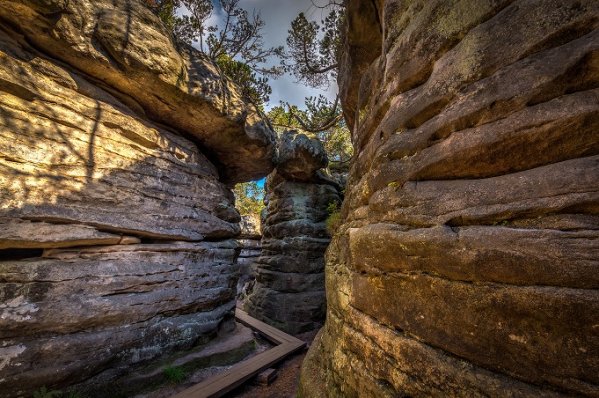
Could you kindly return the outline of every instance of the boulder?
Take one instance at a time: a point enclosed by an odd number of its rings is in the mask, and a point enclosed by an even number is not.
[[[274,134],[266,127],[253,106],[242,101],[238,89],[196,50],[176,47],[158,19],[137,0],[123,2],[74,0],[10,1],[0,2],[0,397],[29,397],[44,386],[49,389],[83,388],[93,395],[117,378],[174,351],[204,344],[221,331],[230,331],[235,307],[239,248],[234,239],[240,232],[239,219],[230,182],[263,176],[273,168]]]
[[[306,181],[312,179],[317,171],[327,166],[328,160],[326,152],[321,142],[315,138],[311,138],[304,134],[296,131],[285,131],[280,136],[278,161],[277,164],[277,172],[285,178],[291,180]]]
[[[155,238],[178,240],[200,240],[206,237],[230,237],[239,234],[239,216],[234,207],[232,194],[220,180],[216,168],[194,143],[167,129],[140,117],[106,90],[95,85],[92,79],[43,57],[35,56],[37,52],[17,37],[4,34],[0,36],[0,51],[3,56],[0,78],[3,83],[0,93],[0,183],[0,216],[42,221],[91,225],[104,230]]]
[[[124,374],[136,364],[142,364],[176,349],[188,348],[213,336],[225,319],[232,320],[237,272],[234,263],[238,248],[235,242],[231,240],[213,243],[194,243],[142,244],[47,250],[43,258],[0,262],[2,281],[0,285],[0,350],[6,360],[2,362],[2,392],[8,396],[22,396],[43,386],[55,387],[79,384],[103,386],[113,378]]]

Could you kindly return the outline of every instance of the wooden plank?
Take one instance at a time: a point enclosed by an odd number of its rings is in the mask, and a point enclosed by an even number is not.
[[[254,383],[259,385],[266,386],[270,385],[276,378],[277,376],[277,370],[274,368],[269,368],[259,373],[256,377]]]
[[[302,341],[286,333],[252,317],[241,309],[236,309],[236,319],[243,324],[259,332],[270,341],[276,343],[274,344],[279,344],[287,342],[294,343],[300,342]]]
[[[256,330],[270,340],[279,345],[265,352],[259,354],[235,365],[228,370],[212,377],[171,397],[173,398],[216,398],[220,397],[236,388],[252,377],[270,367],[290,355],[305,347],[306,343],[250,316],[242,310],[237,309],[236,314],[236,318],[242,323]]]

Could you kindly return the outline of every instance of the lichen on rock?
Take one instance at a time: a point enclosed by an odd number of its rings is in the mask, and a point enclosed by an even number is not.
[[[347,5],[347,30],[339,77],[341,99],[352,134],[355,152],[347,185],[342,224],[326,254],[327,322],[310,350],[302,372],[300,392],[301,397],[494,396],[596,396],[599,386],[596,320],[599,312],[598,243],[599,165],[597,67],[597,1],[435,1],[419,2],[350,0]]]

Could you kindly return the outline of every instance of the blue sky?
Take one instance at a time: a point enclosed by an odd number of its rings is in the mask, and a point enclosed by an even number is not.
[[[311,0],[241,0],[239,5],[250,12],[256,10],[265,22],[264,35],[264,42],[267,47],[271,47],[285,44],[291,22],[300,12],[304,12],[309,19],[320,21],[326,11],[314,7]],[[337,88],[333,83],[328,90],[317,90],[296,82],[294,77],[286,75],[276,80],[271,80],[272,94],[267,108],[278,105],[280,101],[285,101],[299,106],[303,105],[305,97],[323,94],[334,100]],[[314,0],[316,4],[324,4],[326,0]]]
[[[292,21],[300,12],[304,12],[308,19],[319,21],[323,19],[328,11],[317,8],[312,4],[325,4],[327,0],[240,0],[239,5],[251,14],[254,10],[259,13],[265,22],[265,26],[262,31],[265,47],[285,46],[288,33]],[[323,94],[333,101],[337,91],[337,85],[333,81],[328,89],[314,89],[296,81],[294,77],[289,75],[285,75],[277,79],[269,79],[272,90],[269,103],[264,105],[267,110],[274,106],[279,105],[280,101],[288,102],[303,108],[305,97]],[[211,25],[219,24],[220,17],[218,0],[213,0],[215,13],[207,23]],[[260,187],[264,186],[265,178],[258,181]],[[278,64],[278,60],[273,59],[271,64]]]
[[[239,5],[251,14],[254,10],[260,14],[265,23],[263,30],[263,40],[266,47],[284,46],[292,20],[302,11],[309,18],[320,22],[326,12],[314,6],[312,1],[316,4],[324,4],[326,0],[240,0]],[[273,90],[269,103],[265,104],[267,110],[283,101],[303,107],[305,97],[323,94],[334,100],[337,89],[334,81],[327,90],[315,89],[296,82],[294,77],[285,75],[275,80],[270,78],[270,84]],[[217,0],[213,0],[215,11],[212,18],[207,22],[211,25],[220,23],[219,5]],[[273,59],[271,64],[278,64],[278,60]]]

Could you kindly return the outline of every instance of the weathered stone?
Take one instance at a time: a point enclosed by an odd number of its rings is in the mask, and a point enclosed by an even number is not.
[[[237,262],[239,266],[239,278],[237,286],[238,300],[244,300],[247,293],[252,287],[255,280],[255,263],[258,259],[261,253],[261,221],[258,215],[253,214],[242,216],[240,225],[241,229],[240,239],[237,240],[241,250]]]
[[[292,180],[306,181],[312,179],[317,171],[327,165],[328,161],[326,152],[321,142],[315,138],[310,138],[304,134],[296,131],[287,131],[280,135],[279,151],[277,167],[278,173],[285,178]]]
[[[326,308],[324,286],[324,253],[330,241],[325,221],[329,215],[328,209],[331,204],[339,204],[340,196],[336,186],[323,182],[303,182],[288,180],[280,175],[277,170],[268,177],[266,187],[267,212],[263,226],[262,249],[260,257],[255,263],[256,280],[244,302],[245,309],[254,316],[290,333],[299,333],[319,327],[323,321]]]
[[[28,397],[41,388],[64,389],[74,385],[97,387],[173,351],[202,345],[232,324],[236,295],[238,247],[233,238],[239,235],[239,217],[229,183],[268,174],[272,168],[274,136],[251,106],[240,98],[238,88],[217,73],[217,69],[196,51],[186,47],[180,55],[157,18],[137,0],[123,2],[74,0],[6,1],[0,3],[0,396]]]
[[[599,244],[599,142],[597,138],[599,108],[598,27],[599,4],[592,1],[442,1],[406,2],[394,0],[350,1],[347,6],[347,30],[339,77],[341,97],[357,156],[352,160],[341,227],[328,248],[326,270],[327,322],[311,348],[302,371],[300,397],[492,396],[499,397],[565,396],[599,396],[599,341],[597,336]]]
[[[262,234],[261,227],[261,221],[259,216],[252,214],[250,215],[243,215],[241,218],[240,227],[241,229],[240,238],[249,239],[257,239],[259,240]]]
[[[55,249],[42,259],[0,262],[0,303],[0,350],[13,353],[2,368],[2,392],[14,397],[41,387],[81,382],[104,371],[122,374],[130,365],[154,358],[174,348],[188,347],[215,332],[225,316],[230,315],[235,303],[236,268],[234,263],[238,246],[233,240],[213,243],[184,243],[105,246],[76,249]]]
[[[134,237],[122,236],[104,232],[100,232],[92,227],[82,225],[70,224],[53,224],[41,222],[32,222],[24,220],[12,218],[0,218],[0,249],[43,248],[50,248],[80,246],[103,245],[129,244],[140,243],[139,239]]]
[[[169,35],[157,17],[138,0],[115,2],[111,0],[84,0],[39,2],[6,0],[0,4],[0,18],[13,29],[24,35],[30,43],[45,53],[70,65],[102,82],[111,92],[129,106],[155,120],[171,126],[194,137],[202,147],[211,152],[219,162],[226,180],[230,182],[245,181],[266,175],[272,169],[275,150],[275,136],[253,106],[242,99],[236,86],[218,73],[216,67],[194,48],[187,47],[178,52]],[[12,78],[19,78],[17,72]]]
[[[160,238],[198,240],[208,237],[227,237],[237,235],[239,217],[233,206],[231,193],[219,180],[217,170],[193,143],[139,117],[110,94],[94,85],[85,77],[40,57],[34,58],[35,51],[7,35],[0,35],[0,51],[2,55],[0,78],[4,83],[0,92],[0,193],[0,216],[92,225],[106,230]]]

